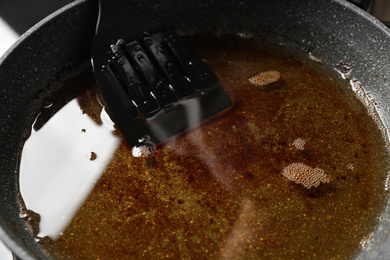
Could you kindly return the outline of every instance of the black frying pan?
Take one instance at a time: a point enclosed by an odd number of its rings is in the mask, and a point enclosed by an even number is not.
[[[242,0],[238,1],[214,0],[188,0],[146,1],[136,0],[137,5],[168,25],[176,27],[180,32],[245,33],[252,33],[278,44],[284,44],[301,52],[309,50],[316,56],[321,57],[327,65],[333,66],[343,60],[352,65],[354,74],[364,87],[367,94],[378,105],[374,105],[386,134],[390,128],[390,98],[381,93],[390,93],[389,79],[390,75],[390,32],[384,25],[353,5],[341,0],[300,0],[296,1],[284,0]],[[97,0],[78,0],[49,17],[25,34],[0,61],[0,225],[0,237],[20,259],[47,259],[46,255],[37,245],[24,223],[19,217],[18,169],[19,165],[19,156],[26,133],[41,102],[53,89],[64,78],[76,67],[88,61],[97,15]],[[356,258],[360,259],[390,259],[390,212],[385,212],[380,227],[376,232],[372,246],[362,251]]]

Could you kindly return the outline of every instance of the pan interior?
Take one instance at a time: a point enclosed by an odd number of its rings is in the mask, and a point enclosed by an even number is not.
[[[125,258],[130,254],[135,257],[173,257],[190,258],[196,256],[203,258],[228,257],[250,258],[261,257],[309,259],[351,258],[369,244],[388,200],[386,191],[388,156],[383,135],[366,107],[356,96],[347,80],[317,57],[272,44],[248,34],[214,36],[203,34],[185,38],[214,73],[233,101],[233,107],[157,147],[144,146],[129,147],[115,128],[104,110],[90,69],[83,68],[77,76],[70,78],[43,103],[31,129],[31,135],[24,145],[20,170],[20,185],[25,207],[23,216],[42,249],[55,258]],[[347,64],[339,64],[337,70],[346,73]]]

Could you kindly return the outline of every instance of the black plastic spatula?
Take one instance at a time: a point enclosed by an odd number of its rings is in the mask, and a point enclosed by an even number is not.
[[[92,63],[95,76],[108,113],[130,145],[134,146],[144,142],[154,145],[163,141],[231,106],[232,102],[217,80],[205,65],[184,43],[175,33],[172,29],[167,28],[141,11],[125,0],[99,0],[100,6],[100,12],[92,52]]]

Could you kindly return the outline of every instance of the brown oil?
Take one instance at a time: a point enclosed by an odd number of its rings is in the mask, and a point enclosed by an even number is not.
[[[136,259],[141,258],[160,259],[164,258],[203,259],[227,258],[264,259],[349,259],[359,251],[375,228],[387,198],[385,188],[387,157],[383,137],[364,106],[355,98],[347,83],[335,72],[323,65],[294,55],[280,48],[260,48],[256,41],[231,37],[191,38],[191,42],[232,99],[234,104],[231,108],[153,149],[149,149],[139,157],[134,157],[131,149],[122,138],[107,167],[66,227],[57,238],[43,237],[38,241],[56,259]],[[102,107],[97,98],[97,90],[90,71],[86,70],[76,78],[68,81],[60,95],[54,95],[48,103],[64,105],[71,98],[75,98],[83,113],[102,126],[100,115]],[[330,182],[309,188],[286,179],[281,171],[293,162],[320,169],[330,177]],[[247,80],[259,73],[272,70],[280,73],[280,80],[264,86],[255,86]],[[81,159],[95,164],[103,156],[94,150]],[[42,117],[37,120],[35,127],[45,127]],[[89,128],[80,128],[80,134],[88,134]],[[52,115],[48,111],[55,108],[42,109],[42,114]],[[117,138],[121,138],[119,131],[113,131]]]

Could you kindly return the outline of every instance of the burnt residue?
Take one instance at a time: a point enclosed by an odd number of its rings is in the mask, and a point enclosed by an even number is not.
[[[37,236],[39,232],[39,229],[40,215],[31,210],[24,210],[22,214],[21,213],[21,218],[26,224],[28,226],[31,228],[31,233],[32,231],[33,236]]]
[[[374,229],[386,198],[383,186],[387,169],[382,168],[382,160],[385,150],[380,133],[375,124],[359,102],[349,102],[343,97],[349,88],[344,80],[328,72],[318,75],[318,66],[325,66],[309,60],[297,60],[289,53],[262,50],[253,39],[219,38],[188,38],[234,102],[231,108],[165,142],[149,153],[137,158],[133,157],[131,148],[123,141],[90,194],[63,233],[50,247],[63,258],[94,258],[107,259],[132,257],[137,258],[215,258],[227,256],[241,258],[307,259],[313,257],[350,259],[360,248],[360,240]],[[283,176],[283,168],[293,163],[301,163],[315,169],[319,169],[330,178],[316,186],[305,187]],[[269,90],[256,88],[247,80],[260,71],[278,70],[282,80],[269,84]],[[88,98],[97,88],[82,92],[78,99],[84,111],[98,123],[100,115],[93,110],[101,107],[96,99]],[[315,71],[309,66],[317,66]]]

